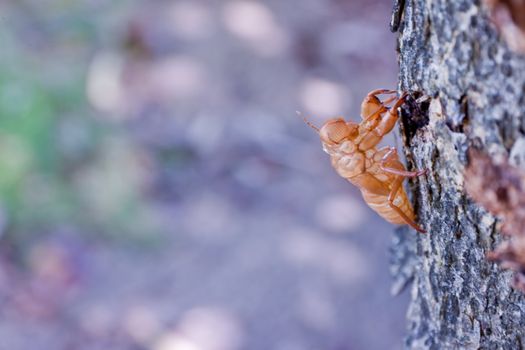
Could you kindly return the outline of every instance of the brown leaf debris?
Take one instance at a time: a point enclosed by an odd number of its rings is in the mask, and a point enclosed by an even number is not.
[[[525,292],[525,173],[519,169],[512,166],[505,160],[498,160],[494,161],[487,155],[479,151],[471,149],[469,153],[470,162],[465,174],[465,187],[468,194],[477,202],[494,215],[502,219],[503,223],[501,230],[503,234],[510,236],[508,240],[499,245],[494,252],[490,252],[487,257],[492,260],[499,262],[502,267],[516,272],[514,286]]]
[[[485,0],[485,4],[489,10],[490,17],[492,21],[496,26],[498,30],[511,49],[521,53],[525,53],[525,0]]]

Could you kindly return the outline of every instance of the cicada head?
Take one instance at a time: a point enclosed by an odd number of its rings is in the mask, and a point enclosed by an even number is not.
[[[349,140],[353,140],[358,135],[359,131],[359,124],[352,122],[347,122],[341,118],[333,119],[328,121],[320,128],[319,133],[322,142],[327,145],[336,145],[340,144],[345,141]]]

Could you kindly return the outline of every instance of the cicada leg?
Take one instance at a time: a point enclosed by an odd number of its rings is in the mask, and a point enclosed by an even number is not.
[[[367,132],[362,138],[359,144],[359,149],[365,151],[376,146],[386,134],[390,132],[393,128],[398,119],[398,109],[404,102],[406,97],[406,93],[400,97],[392,107],[388,108],[381,103],[377,97],[375,102],[365,102],[362,109],[363,111],[371,109],[370,105],[374,104],[378,106],[380,114],[372,123],[368,123],[368,119],[365,119],[361,124]]]
[[[427,169],[416,171],[406,171],[402,163],[400,161],[396,149],[392,146],[383,157],[380,163],[380,168],[385,172],[396,175],[395,179],[392,185],[388,200],[389,206],[400,215],[403,220],[417,231],[423,233],[427,233],[420,226],[407,216],[405,212],[394,203],[400,189],[402,189],[402,183],[405,177],[416,177],[427,173]]]
[[[361,105],[361,116],[366,122],[370,117],[370,116],[380,112],[381,114],[389,110],[385,105],[396,100],[397,96],[393,96],[382,102],[378,97],[378,95],[384,95],[397,94],[397,91],[393,90],[381,89],[377,89],[379,90],[374,90],[368,93],[364,99]]]
[[[410,218],[394,203],[398,192],[402,187],[403,177],[399,176],[394,182],[390,193],[388,197],[388,201],[390,208],[394,210],[405,222],[405,223],[409,225],[417,231],[421,233],[426,233],[426,231],[419,226],[415,221]]]
[[[403,171],[404,167],[400,161],[398,156],[397,151],[393,146],[383,157],[380,163],[380,168],[384,171],[393,174],[411,178],[427,174],[429,169],[425,169],[416,171],[408,171],[404,170]]]

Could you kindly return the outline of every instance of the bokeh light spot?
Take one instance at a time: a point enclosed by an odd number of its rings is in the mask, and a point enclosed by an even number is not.
[[[288,39],[285,31],[276,21],[270,9],[260,2],[250,1],[231,1],[225,5],[223,13],[223,20],[227,29],[233,34],[239,38],[249,43],[259,53],[265,55],[275,55],[283,52],[287,45]]]
[[[351,106],[351,96],[348,90],[341,85],[327,80],[315,78],[309,78],[303,82],[300,88],[299,98],[304,108],[306,108],[308,112],[318,116],[332,116],[339,115]]]

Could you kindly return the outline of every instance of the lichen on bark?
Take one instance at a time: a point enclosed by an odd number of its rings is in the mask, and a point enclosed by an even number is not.
[[[395,274],[395,292],[409,280],[414,279],[411,288],[412,299],[408,312],[408,332],[405,342],[406,347],[412,349],[520,349],[525,342],[525,300],[522,293],[511,288],[511,274],[486,259],[486,255],[502,239],[497,230],[496,219],[466,195],[464,188],[468,149],[473,146],[492,156],[509,157],[511,153],[523,158],[523,147],[519,146],[525,138],[525,58],[507,47],[490,21],[485,7],[477,0],[406,0],[399,30],[399,90],[414,92],[414,96],[430,96],[430,103],[420,110],[428,115],[428,123],[411,123],[410,118],[421,111],[410,110],[410,105],[402,114],[401,130],[409,167],[430,170],[427,176],[411,181],[409,185],[420,222],[428,231],[427,235],[418,234],[405,228],[397,231],[393,248],[393,263],[392,270]]]

